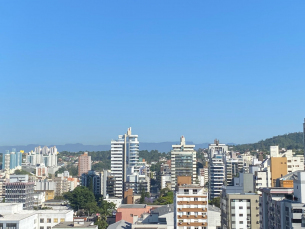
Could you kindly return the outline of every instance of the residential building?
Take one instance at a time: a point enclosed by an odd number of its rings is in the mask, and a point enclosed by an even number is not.
[[[171,183],[171,175],[161,175],[161,189],[167,188],[169,183],[170,185]]]
[[[140,194],[143,190],[146,192],[150,193],[150,179],[149,177],[145,175],[141,175],[137,173],[132,173],[132,175],[128,175],[127,177],[127,181],[125,183],[125,191],[132,189],[134,194]]]
[[[48,177],[48,168],[44,165],[46,164],[41,163],[43,164],[41,164],[37,167],[36,168],[36,177],[43,178]]]
[[[127,175],[130,175],[132,170],[135,172],[139,172],[139,166],[136,165],[139,161],[139,146],[138,135],[132,135],[131,128],[128,128],[126,135],[119,135],[117,140],[111,140],[111,174],[114,178],[114,195],[117,197],[123,197],[123,191],[127,189],[123,187],[127,181]]]
[[[265,188],[261,189],[262,194],[259,201],[260,201],[260,224],[261,222],[260,228],[263,229],[267,228],[270,229],[276,229],[281,228],[277,225],[282,221],[278,219],[281,219],[281,215],[277,206],[278,206],[277,202],[285,199],[286,196],[291,195],[293,194],[294,190],[293,188],[284,188],[275,187],[271,188]]]
[[[227,158],[225,161],[225,166],[226,164],[225,171],[225,180],[227,185],[229,185],[233,184],[233,178],[239,176],[239,173],[243,172],[243,159],[241,158],[234,159],[232,158]]]
[[[208,229],[208,194],[206,188],[202,187],[197,184],[186,184],[184,185],[178,186],[178,190],[175,192],[174,201],[174,224],[175,228],[182,229],[186,227]]]
[[[79,156],[78,163],[78,174],[79,178],[83,173],[89,173],[87,172],[91,170],[91,156],[88,155],[88,152],[84,152],[84,154]]]
[[[151,210],[150,213],[143,213],[140,218],[136,219],[138,220],[132,224],[132,228],[135,229],[140,229],[144,228],[151,229],[174,229],[174,205],[172,204],[168,204],[170,205],[165,205]]]
[[[123,220],[132,224],[136,222],[139,219],[137,218],[141,218],[142,214],[146,213],[150,213],[150,211],[152,208],[152,206],[149,206],[145,204],[122,204],[117,208],[116,217],[116,222]]]
[[[222,185],[224,184],[225,174],[225,166],[223,160],[223,156],[220,154],[214,154],[212,158],[210,156],[209,161],[209,173],[208,171],[209,177],[208,181],[209,187],[209,199],[211,200],[215,198],[220,196],[221,188],[222,190]]]
[[[35,166],[39,164],[45,164],[46,167],[57,167],[57,156],[58,152],[56,146],[51,147],[49,148],[46,146],[45,145],[42,149],[39,145],[38,147],[35,147],[35,150],[30,152],[26,155],[26,162],[30,164],[31,166]]]
[[[0,203],[0,215],[1,213],[0,221],[0,225],[5,229],[31,229],[35,228],[40,229],[50,229],[56,225],[61,222],[69,221],[73,221],[73,210],[40,210],[36,211],[30,210],[23,210],[23,204],[19,203]]]
[[[16,150],[14,147],[11,152],[8,150],[5,151],[5,153],[3,153],[2,162],[2,170],[5,171],[10,174],[15,173],[13,172],[17,169],[21,169],[22,159],[22,153],[20,152],[16,152]]]
[[[255,229],[260,229],[259,214],[259,195],[252,193],[222,193],[221,210],[221,224],[223,229],[231,229],[235,228],[244,229],[248,228]]]
[[[221,212],[220,208],[216,207],[217,206],[208,205],[208,229],[222,229],[221,224]]]
[[[101,187],[103,174],[100,172],[96,172],[91,170],[87,173],[83,173],[81,176],[81,185],[89,188],[94,194],[95,195],[101,195]]]
[[[5,187],[5,203],[22,203],[23,205],[23,209],[31,209],[33,208],[34,200],[33,196],[34,192],[34,183],[29,181],[28,175],[11,175],[9,181],[10,182],[6,182]]]
[[[183,135],[180,139],[180,145],[172,145],[171,156],[171,176],[172,182],[171,186],[172,190],[175,190],[177,183],[177,177],[180,176],[191,176],[192,180],[192,183],[195,183],[197,178],[196,173],[196,153],[195,148],[194,150],[195,145],[186,145],[184,136]]]
[[[71,221],[61,222],[53,227],[53,229],[71,229],[77,227],[79,229],[98,229],[98,225],[95,225],[94,222],[85,222],[83,218],[74,218],[73,221]]]
[[[228,146],[224,144],[219,144],[219,140],[215,139],[213,144],[210,144],[209,147],[208,151],[209,169],[208,173],[209,177],[208,181],[209,183],[209,199],[211,200],[215,198],[220,196],[221,189],[225,179],[225,163],[224,159],[228,151]]]

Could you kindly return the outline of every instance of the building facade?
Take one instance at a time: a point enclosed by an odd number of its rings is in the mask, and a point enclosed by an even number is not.
[[[91,156],[88,155],[88,152],[84,152],[84,154],[79,156],[78,163],[78,176],[80,176],[84,173],[89,173],[87,172],[91,170]]]
[[[127,176],[133,172],[139,172],[139,167],[136,165],[139,161],[139,146],[138,135],[132,135],[131,128],[128,128],[126,135],[119,135],[117,140],[111,140],[111,174],[114,178],[114,192],[116,197],[123,197],[124,190],[126,190],[124,186],[127,181]]]
[[[186,185],[178,186],[178,189],[175,194],[174,199],[174,227],[178,229],[192,228],[196,228],[207,229],[208,227],[208,195],[206,189],[197,185]]]
[[[177,183],[177,177],[180,176],[191,176],[192,180],[192,183],[196,183],[196,177],[197,179],[196,170],[196,152],[194,149],[195,145],[186,145],[184,136],[183,135],[180,139],[180,145],[172,145],[171,158],[171,178],[172,182],[171,186],[172,190],[175,190]]]

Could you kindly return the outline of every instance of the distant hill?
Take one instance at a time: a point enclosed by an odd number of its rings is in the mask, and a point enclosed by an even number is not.
[[[74,144],[56,145],[57,148],[59,152],[66,151],[72,152],[87,151],[106,151],[110,150],[110,144],[108,145],[85,145],[78,143]],[[150,143],[140,142],[140,150],[146,150],[150,151],[153,150],[157,150],[160,152],[168,152],[172,149],[172,145],[177,144],[179,144],[179,142],[168,142],[154,143]],[[22,150],[26,152],[30,152],[30,151],[35,149],[40,144],[30,144],[28,145],[4,146],[0,146],[0,153],[4,153],[6,149],[7,150],[11,150],[12,148],[16,148],[17,151]],[[203,148],[207,148],[209,143],[203,143],[201,144],[195,144],[195,150],[196,149]],[[194,144],[193,142],[187,142],[187,144]],[[40,145],[41,146],[43,147],[45,145]]]
[[[303,140],[303,132],[294,132],[296,133],[291,133],[282,135],[274,136],[274,137],[259,141],[259,142],[251,144],[247,144],[235,145],[233,148],[234,150],[242,152],[249,151],[253,151],[258,150],[266,152],[270,150],[270,146],[280,145],[279,146],[279,148],[282,148],[296,150],[300,149],[302,150],[304,149]]]

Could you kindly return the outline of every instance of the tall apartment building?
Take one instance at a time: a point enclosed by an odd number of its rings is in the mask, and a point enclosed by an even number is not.
[[[171,156],[171,178],[172,182],[171,186],[172,190],[175,190],[177,183],[177,177],[180,176],[191,176],[192,181],[193,185],[196,181],[196,152],[194,149],[195,145],[186,145],[184,136],[183,135],[180,139],[180,145],[172,145]]]
[[[209,179],[208,178],[209,186],[209,198],[210,200],[220,196],[220,193],[222,189],[222,185],[224,184],[225,176],[225,164],[224,160],[225,156],[228,151],[228,146],[219,143],[219,140],[214,140],[214,144],[210,144],[209,147],[208,155],[209,165],[209,173],[208,171]]]
[[[23,209],[27,209],[28,210],[33,208],[34,200],[33,196],[34,192],[34,183],[29,181],[28,175],[11,175],[10,178],[9,183],[8,181],[5,185],[5,203],[22,203],[23,205]]]
[[[126,191],[125,184],[127,181],[127,175],[132,173],[132,169],[135,172],[139,172],[139,167],[136,165],[139,161],[139,146],[138,135],[132,135],[131,128],[128,128],[126,135],[119,135],[117,140],[111,140],[111,174],[114,179],[114,192],[116,197],[123,197],[123,192]]]
[[[91,156],[88,155],[88,152],[84,152],[84,154],[79,156],[78,163],[78,176],[80,176],[84,173],[89,173],[87,172],[91,170]]]
[[[2,164],[2,170],[7,171],[8,173],[12,173],[16,170],[14,169],[21,169],[22,159],[22,153],[20,152],[16,152],[16,150],[14,147],[11,152],[8,150],[5,151],[5,153],[3,153]]]
[[[196,228],[207,229],[208,227],[208,194],[205,188],[201,187],[196,184],[188,184],[179,186],[177,192],[175,192],[174,201],[174,227],[178,229],[192,228]]]

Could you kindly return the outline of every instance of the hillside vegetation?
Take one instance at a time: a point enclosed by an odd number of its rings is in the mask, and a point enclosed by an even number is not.
[[[279,148],[284,148],[294,150],[296,151],[301,150],[303,151],[304,147],[303,142],[303,133],[301,132],[294,132],[296,133],[291,133],[283,135],[274,136],[274,137],[259,141],[259,142],[251,144],[244,144],[232,146],[235,151],[245,152],[246,151],[255,151],[257,150],[265,152],[269,152],[271,146],[279,145]]]

